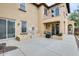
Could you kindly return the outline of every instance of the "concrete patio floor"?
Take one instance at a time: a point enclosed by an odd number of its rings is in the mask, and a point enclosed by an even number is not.
[[[5,53],[4,52],[4,56],[79,56],[79,50],[76,43],[75,37],[72,35],[68,35],[62,40],[51,39],[43,38],[37,38],[35,37],[31,39],[23,40],[19,42],[14,39],[10,39],[0,40],[0,43],[5,42],[7,43],[7,46],[16,46],[19,48],[15,50],[13,50]],[[0,54],[1,55],[3,55],[3,54]]]

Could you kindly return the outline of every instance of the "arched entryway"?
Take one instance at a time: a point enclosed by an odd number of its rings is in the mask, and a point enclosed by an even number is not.
[[[68,27],[68,34],[72,34],[73,32],[73,28],[72,24],[69,24]]]

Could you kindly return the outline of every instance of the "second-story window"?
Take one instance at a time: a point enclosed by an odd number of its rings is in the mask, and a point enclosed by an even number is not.
[[[26,11],[26,7],[25,3],[20,3],[20,10],[25,11]]]
[[[52,12],[52,17],[57,16],[59,16],[59,8],[57,7],[58,8],[54,8],[50,11]]]
[[[44,8],[44,15],[48,16],[47,15],[47,8]]]
[[[55,16],[59,16],[59,9],[58,6],[55,10]]]

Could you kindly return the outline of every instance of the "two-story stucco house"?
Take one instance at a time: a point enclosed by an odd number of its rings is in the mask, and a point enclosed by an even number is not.
[[[55,33],[55,35],[61,33],[64,35],[71,33],[74,33],[74,22],[67,19],[68,13],[70,13],[70,7],[68,3],[56,3],[50,6],[46,5],[48,4],[42,3],[38,4],[34,3],[0,3],[0,39],[15,38],[17,36],[21,37],[19,38],[21,39],[25,39],[29,38],[31,32],[33,36],[34,35],[39,35],[43,36],[45,32],[51,32],[53,36]]]

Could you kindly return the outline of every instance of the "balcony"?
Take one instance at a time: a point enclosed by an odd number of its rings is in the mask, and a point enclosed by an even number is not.
[[[47,23],[56,22],[60,22],[61,18],[60,16],[56,16],[54,17],[44,18],[43,23]]]

